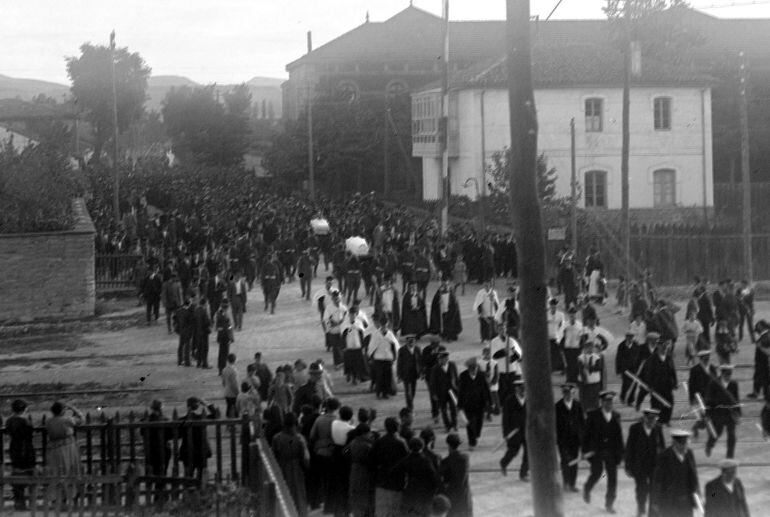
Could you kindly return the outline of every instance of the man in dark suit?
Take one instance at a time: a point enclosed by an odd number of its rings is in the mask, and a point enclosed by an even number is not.
[[[370,460],[375,478],[375,503],[378,513],[382,511],[384,515],[399,515],[401,511],[400,504],[405,481],[403,476],[395,476],[391,474],[394,466],[408,455],[407,445],[397,434],[399,425],[397,419],[388,416],[384,423],[386,433],[375,441],[370,454]]]
[[[206,289],[206,296],[208,300],[211,318],[213,319],[218,310],[221,303],[227,292],[227,284],[221,277],[219,273],[218,273],[210,278]]]
[[[417,381],[420,377],[422,372],[421,359],[421,352],[419,347],[415,345],[415,335],[409,335],[404,337],[406,338],[406,344],[401,347],[398,352],[397,363],[397,378],[403,382],[407,409],[413,409],[413,402],[415,394]]]
[[[661,397],[669,403],[668,407],[651,394],[650,404],[654,408],[660,410],[660,416],[659,420],[662,425],[670,422],[674,402],[673,392],[678,386],[677,376],[673,360],[667,352],[670,341],[658,340],[654,354],[648,358],[641,371],[640,378],[645,383]],[[639,393],[635,402],[638,411],[647,393],[645,388],[639,385]]]
[[[584,422],[582,406],[578,400],[574,399],[574,391],[575,385],[571,383],[566,383],[561,386],[563,397],[555,405],[557,444],[559,451],[563,485],[566,490],[577,492],[576,483],[578,464],[569,464],[577,459],[583,434]]]
[[[430,390],[431,396],[436,402],[441,413],[443,422],[447,431],[456,430],[457,424],[457,410],[455,401],[457,391],[458,375],[455,363],[448,360],[449,354],[444,347],[440,347],[438,353],[438,362],[432,369],[430,375]]]
[[[650,514],[654,515],[678,517],[692,517],[695,504],[695,498],[699,492],[699,485],[696,467],[693,454],[688,445],[689,431],[676,429],[671,431],[672,444],[657,457],[650,496]]]
[[[735,429],[741,415],[738,387],[737,383],[731,379],[734,366],[729,364],[720,365],[720,378],[710,383],[706,398],[706,404],[708,408],[708,414],[713,424],[717,436],[710,436],[706,444],[705,455],[709,457],[717,440],[726,427],[727,433],[727,458],[733,458],[736,442]]]
[[[714,313],[711,300],[707,290],[707,279],[699,279],[698,285],[693,294],[697,301],[697,317],[703,328],[703,337],[707,343],[711,343],[710,332],[710,328],[714,322]]]
[[[614,391],[604,391],[600,394],[601,406],[588,412],[586,418],[586,430],[583,445],[584,457],[589,458],[590,464],[590,474],[584,486],[583,495],[585,503],[590,503],[590,492],[605,471],[607,479],[607,490],[605,498],[605,508],[608,513],[615,513],[613,506],[616,496],[617,474],[617,467],[623,461],[624,449],[622,431],[619,414],[613,410],[613,400],[616,394]]]
[[[159,317],[159,309],[163,287],[163,283],[157,266],[150,270],[150,272],[144,279],[141,286],[141,293],[146,306],[146,314],[147,324],[150,325],[153,321],[157,321]]]
[[[513,382],[513,392],[508,395],[503,404],[502,427],[503,436],[506,441],[506,452],[500,462],[501,471],[503,475],[507,475],[507,467],[518,453],[520,448],[523,448],[523,455],[519,473],[521,481],[528,481],[528,456],[526,444],[526,403],[524,381],[518,380]]]
[[[198,307],[195,308],[194,316],[195,324],[195,333],[193,337],[193,343],[194,357],[196,361],[196,367],[210,369],[208,362],[209,342],[209,335],[211,331],[211,319],[206,304],[207,302],[205,298],[201,298]]]
[[[725,459],[720,462],[721,475],[706,484],[705,489],[705,512],[704,517],[750,517],[744,489],[741,480],[736,477],[738,463],[731,459]]]
[[[698,359],[698,363],[691,367],[689,371],[688,387],[689,401],[692,406],[697,406],[698,404],[696,395],[700,395],[705,404],[709,386],[717,378],[718,374],[715,366],[710,364],[710,350],[703,350],[696,353]],[[705,420],[701,418],[694,424],[692,429],[693,437],[697,439],[699,429],[705,429],[706,425]]]
[[[616,352],[615,366],[616,374],[622,381],[622,385],[620,393],[620,398],[621,402],[633,403],[633,401],[628,401],[627,396],[631,393],[632,379],[623,373],[629,371],[634,374],[639,366],[637,346],[633,342],[634,333],[628,331],[623,341],[619,343]]]
[[[491,397],[489,387],[484,374],[480,373],[476,357],[470,357],[466,363],[467,369],[460,374],[459,379],[458,409],[464,410],[467,420],[467,432],[470,449],[474,448],[477,444],[483,425],[486,410],[491,406]]]
[[[177,311],[176,317],[179,335],[178,354],[178,366],[191,366],[191,349],[192,341],[195,331],[195,314],[190,299],[185,299],[182,306]]]
[[[434,425],[438,423],[438,418],[439,412],[437,402],[432,393],[430,381],[432,369],[438,364],[438,355],[441,348],[440,343],[440,337],[433,335],[425,336],[429,343],[421,352],[421,364],[422,370],[421,374],[426,383],[430,399],[431,413]]]
[[[657,422],[659,411],[652,408],[644,408],[642,420],[630,425],[628,439],[626,445],[625,468],[627,474],[634,479],[636,488],[637,513],[641,517],[646,516],[647,505],[656,459],[665,448],[665,443],[661,427]]]

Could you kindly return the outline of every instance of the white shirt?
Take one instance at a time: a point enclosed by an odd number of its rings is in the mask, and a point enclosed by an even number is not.
[[[344,446],[347,442],[347,438],[349,431],[355,428],[351,423],[340,420],[333,420],[331,427],[331,434],[333,442],[337,445]]]
[[[395,361],[397,357],[397,351],[399,347],[398,341],[392,331],[388,330],[384,336],[381,331],[378,330],[373,332],[369,347],[369,356],[376,360],[391,361]]]
[[[607,412],[603,410],[602,409],[602,414],[606,422],[610,422],[612,418],[612,413],[611,411]]]
[[[361,335],[358,331],[365,332],[365,329],[362,322],[357,320],[352,323],[348,321],[345,327],[346,334],[345,335],[345,340],[346,348],[351,349],[362,349]]]
[[[480,318],[489,318],[494,316],[500,305],[497,293],[493,288],[487,291],[484,287],[477,292],[472,309],[477,312],[477,313]],[[478,311],[480,307],[482,311]]]
[[[563,399],[565,406],[570,411],[573,405],[574,399],[570,399],[570,400]]]
[[[565,316],[563,312],[557,310],[552,313],[549,309],[547,313],[548,331],[548,338],[557,341],[560,341],[563,335],[563,327],[565,323]]]
[[[729,492],[732,494],[734,490],[734,481],[732,481],[728,483],[724,481],[722,481],[723,484],[728,491]]]
[[[579,321],[575,320],[574,324],[566,321],[562,329],[562,334],[564,338],[564,349],[580,349],[580,341],[583,329],[582,325]]]
[[[345,305],[341,303],[336,307],[333,302],[326,306],[323,319],[327,326],[327,332],[331,334],[339,334],[342,332],[342,328],[347,318],[348,309]]]
[[[393,311],[394,291],[392,287],[387,287],[389,288],[384,289],[382,293],[382,308],[383,312],[388,313],[392,313]]]
[[[508,337],[507,339],[510,345],[510,351],[512,356],[515,352],[519,357],[523,357],[521,348],[518,343],[514,338]],[[506,344],[504,340],[502,340],[499,335],[491,341],[490,346],[493,352],[505,348]],[[522,373],[520,360],[515,360],[510,363],[509,372],[520,374]],[[499,360],[499,372],[506,372],[505,362],[507,358],[503,357]]]

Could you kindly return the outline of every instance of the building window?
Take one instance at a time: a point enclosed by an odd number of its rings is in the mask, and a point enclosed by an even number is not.
[[[654,196],[654,207],[668,207],[675,206],[676,200],[676,175],[674,170],[670,169],[661,169],[653,172]]]
[[[433,144],[437,143],[438,131],[439,107],[439,102],[440,98],[439,94],[425,94],[412,96],[412,135],[414,144]]]
[[[408,92],[408,88],[407,84],[401,80],[395,80],[390,82],[389,82],[386,88],[387,95],[390,97],[394,97]]]
[[[353,102],[359,99],[359,89],[356,83],[352,81],[343,81],[337,85],[337,90],[341,96],[342,100],[349,102]]]
[[[586,132],[601,132],[603,129],[603,100],[599,98],[590,98],[585,100],[585,128]]]
[[[607,208],[607,192],[606,171],[593,170],[585,173],[585,208]]]
[[[654,130],[671,130],[671,97],[659,97],[654,99]]]

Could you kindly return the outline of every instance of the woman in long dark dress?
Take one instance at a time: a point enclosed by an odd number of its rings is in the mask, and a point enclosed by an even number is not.
[[[297,421],[294,413],[287,413],[284,417],[282,430],[272,438],[272,447],[276,460],[280,467],[300,517],[305,517],[308,513],[308,509],[305,485],[305,472],[309,466],[309,451],[304,438],[297,430]]]

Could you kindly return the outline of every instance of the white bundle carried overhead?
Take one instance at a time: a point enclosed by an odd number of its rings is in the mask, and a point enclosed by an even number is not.
[[[346,250],[351,252],[355,256],[366,256],[369,252],[369,245],[365,239],[358,236],[349,237],[346,241]]]
[[[329,223],[326,219],[320,218],[315,218],[310,221],[311,229],[315,235],[326,235],[330,233],[330,227]]]

